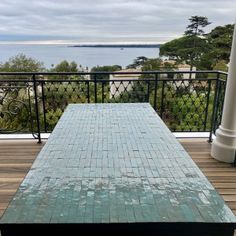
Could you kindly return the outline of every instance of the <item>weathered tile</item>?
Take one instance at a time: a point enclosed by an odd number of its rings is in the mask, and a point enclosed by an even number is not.
[[[0,223],[88,223],[176,222],[210,222],[214,223],[233,222],[236,218],[189,156],[154,111],[149,104],[143,103],[135,104],[77,104],[69,105],[47,142],[41,151],[3,216]]]

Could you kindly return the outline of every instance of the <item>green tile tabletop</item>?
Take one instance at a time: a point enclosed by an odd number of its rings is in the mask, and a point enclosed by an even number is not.
[[[236,223],[235,216],[215,190],[187,153],[148,103],[130,103],[126,104],[72,104],[68,106],[34,163],[0,221],[1,224],[40,223],[142,223],[148,222],[159,223],[173,222]]]

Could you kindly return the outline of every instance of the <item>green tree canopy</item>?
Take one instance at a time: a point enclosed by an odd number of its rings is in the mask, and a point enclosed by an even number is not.
[[[206,35],[208,41],[214,51],[214,56],[216,57],[217,61],[223,60],[227,63],[229,62],[230,54],[232,43],[234,26],[233,24],[229,24],[224,26],[219,26],[213,29],[210,33]]]
[[[69,62],[66,60],[64,60],[58,64],[53,68],[50,70],[53,72],[78,72],[78,66],[76,62],[72,61],[73,62]]]
[[[9,60],[4,63],[0,63],[0,71],[5,72],[40,72],[45,71],[45,68],[43,63],[36,60],[23,54],[19,54],[15,56],[10,58],[9,59]]]
[[[151,59],[147,59],[144,63],[142,67],[142,71],[149,71],[156,70],[160,70],[162,66],[162,60],[159,58],[149,58]]]
[[[225,62],[226,61],[221,60],[217,62],[213,68],[213,70],[225,71],[226,73],[228,70],[228,68]]]
[[[143,66],[144,64],[148,59],[149,58],[142,56],[137,57],[136,59],[134,59],[133,63],[127,66],[126,68],[128,69],[132,69],[133,68],[134,69],[140,66]]]
[[[113,65],[111,66],[101,66],[93,67],[91,70],[91,72],[111,72],[120,70],[123,68],[119,65]],[[97,75],[96,79],[109,79],[109,75]],[[94,78],[94,76],[91,77]]]
[[[234,25],[228,24],[229,25],[222,26],[218,26],[215,28],[209,33],[205,35],[206,37],[207,44],[208,50],[202,55],[198,68],[203,70],[206,69],[210,70],[214,69],[218,69],[222,70],[227,71],[228,69],[227,65],[229,61],[232,42],[233,35]]]
[[[208,51],[206,40],[197,36],[190,36],[192,37],[186,36],[184,36],[177,39],[175,39],[164,44],[160,47],[160,56],[166,56],[177,61],[177,63],[182,63],[184,62],[193,66],[194,65],[196,66],[204,52]],[[195,40],[195,45],[193,45],[193,40]]]
[[[208,17],[196,16],[191,16],[193,17],[189,18],[190,24],[186,27],[187,29],[184,36],[166,43],[160,47],[160,55],[163,56],[167,56],[177,61],[178,62],[184,62],[190,65],[191,67],[191,71],[193,66],[197,66],[199,64],[201,56],[209,50],[207,46],[207,43],[204,37],[199,37],[204,35],[204,33],[203,28],[210,24],[210,23],[207,18]]]

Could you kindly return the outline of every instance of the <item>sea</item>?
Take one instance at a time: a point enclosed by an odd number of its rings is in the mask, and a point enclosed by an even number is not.
[[[80,65],[84,68],[88,67],[89,71],[93,67],[97,66],[112,65],[119,65],[123,68],[132,63],[133,63],[134,59],[140,56],[144,56],[148,58],[155,58],[159,56],[159,48],[143,48],[139,47],[133,48],[129,48],[95,47],[72,47],[68,45],[54,44],[45,45],[19,44],[0,44],[0,63],[4,63],[6,61],[11,57],[15,56],[18,54],[22,53],[39,61],[43,62],[45,67],[49,69],[64,60],[70,61],[75,61],[79,65]]]

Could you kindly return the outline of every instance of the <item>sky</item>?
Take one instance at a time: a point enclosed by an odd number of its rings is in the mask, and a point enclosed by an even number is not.
[[[101,42],[105,43],[110,42],[114,43],[119,42],[131,42],[162,43],[181,36],[189,23],[188,19],[194,15],[203,16],[207,17],[212,24],[206,27],[204,31],[208,32],[216,26],[235,23],[236,17],[236,0],[136,0],[0,0],[0,43],[11,43],[15,42],[34,43],[72,43]]]

